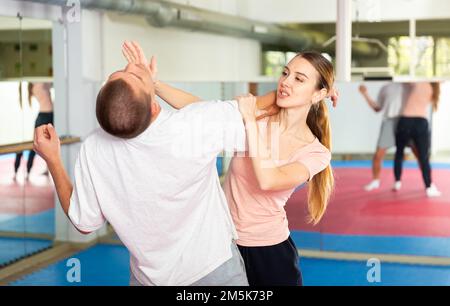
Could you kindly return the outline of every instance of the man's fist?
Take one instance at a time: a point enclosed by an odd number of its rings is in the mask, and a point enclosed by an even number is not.
[[[60,141],[58,136],[52,124],[45,124],[47,125],[42,125],[36,128],[35,131],[33,150],[37,152],[48,164],[51,163],[60,158]]]
[[[244,121],[251,120],[255,120],[256,108],[257,110],[256,101],[257,103],[256,97],[250,94],[239,96],[235,99],[238,101],[239,109],[244,120]]]

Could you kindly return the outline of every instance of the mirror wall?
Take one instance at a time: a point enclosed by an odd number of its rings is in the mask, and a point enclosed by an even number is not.
[[[53,240],[55,228],[53,184],[42,159],[30,149],[35,125],[52,122],[54,93],[52,86],[52,23],[48,21],[14,17],[0,17],[0,181],[0,266],[4,266],[49,247],[53,244]]]

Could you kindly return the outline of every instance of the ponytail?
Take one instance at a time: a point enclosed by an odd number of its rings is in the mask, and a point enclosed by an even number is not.
[[[32,104],[33,88],[33,83],[29,82],[28,85],[28,99],[29,105],[31,108]]]
[[[19,91],[19,104],[21,109],[23,109],[22,100],[22,82],[19,82],[18,93]]]
[[[314,176],[308,185],[308,208],[310,219],[309,221],[315,225],[321,220],[325,212],[334,187],[334,179],[331,165],[328,165],[324,170]],[[331,130],[327,106],[326,106],[324,101],[322,101],[311,107],[307,119],[307,124],[311,131],[326,148],[331,152]]]
[[[438,107],[440,96],[440,83],[436,82],[435,82],[430,83],[430,84],[432,88],[432,100],[431,98],[433,110],[435,113],[438,109]]]

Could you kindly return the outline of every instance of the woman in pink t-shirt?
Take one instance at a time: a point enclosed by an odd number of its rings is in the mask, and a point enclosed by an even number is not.
[[[290,236],[284,205],[298,186],[308,182],[308,208],[311,223],[317,224],[325,212],[334,183],[330,162],[331,158],[331,134],[325,98],[330,97],[335,101],[337,97],[333,88],[334,73],[332,64],[317,52],[307,52],[299,54],[289,62],[279,80],[275,101],[257,100],[253,95],[238,97],[239,107],[247,128],[248,156],[233,156],[224,184],[224,189],[239,238],[237,242],[244,261],[250,285],[301,285],[302,281],[299,264],[297,249]],[[177,109],[201,100],[199,98],[160,82],[155,82],[155,90],[157,95]],[[151,68],[156,76],[156,63],[152,58]],[[258,113],[256,105],[267,110],[265,114]],[[129,54],[135,46],[130,44],[124,52]],[[261,118],[256,125],[257,115]]]
[[[239,236],[237,243],[245,262],[249,285],[298,285],[302,283],[296,246],[290,237],[287,218],[284,206],[296,187],[308,181],[308,208],[311,220],[315,224],[319,222],[325,211],[334,183],[330,162],[331,136],[327,107],[323,100],[332,93],[334,79],[333,68],[330,62],[321,55],[313,51],[299,54],[289,62],[278,82],[276,103],[281,109],[279,113],[270,117],[262,122],[255,123],[256,101],[255,97],[249,96],[238,98],[240,108],[247,130],[249,157],[233,157],[224,185],[224,189]]]

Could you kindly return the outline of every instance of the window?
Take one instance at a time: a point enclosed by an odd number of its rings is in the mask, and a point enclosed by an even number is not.
[[[281,74],[286,63],[286,55],[284,52],[272,51],[268,51],[264,53],[264,70],[263,68],[264,75],[268,76],[277,77]]]
[[[293,58],[298,54],[294,52],[268,51],[267,51],[263,53],[263,61],[264,59],[263,68],[263,72],[265,76],[279,77],[283,71],[284,66]],[[332,59],[330,55],[323,53],[326,58],[331,61]]]
[[[434,39],[430,36],[416,37],[417,58],[416,63],[416,76],[421,77],[441,77],[450,76],[450,38],[442,38]],[[401,37],[394,37],[389,40],[388,51],[388,66],[394,69],[396,75],[400,76],[409,75],[410,73],[411,49],[411,39],[407,36],[403,36]]]
[[[445,77],[450,77],[450,38],[439,38],[436,42],[436,76]]]

